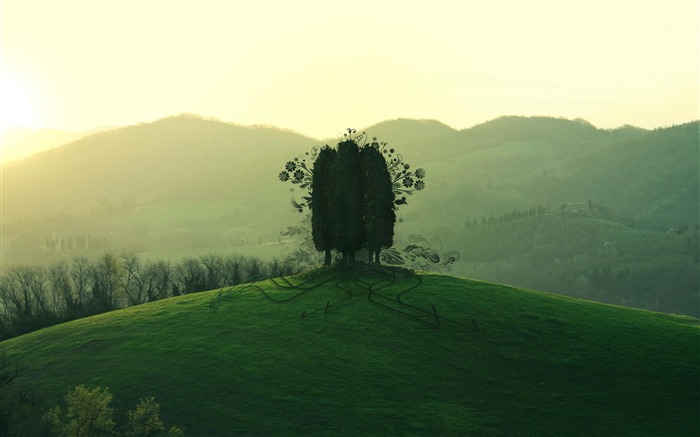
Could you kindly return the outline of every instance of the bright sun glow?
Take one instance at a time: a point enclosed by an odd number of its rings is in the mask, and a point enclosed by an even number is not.
[[[0,130],[4,130],[11,126],[36,127],[36,119],[30,96],[21,82],[3,72],[0,72]]]

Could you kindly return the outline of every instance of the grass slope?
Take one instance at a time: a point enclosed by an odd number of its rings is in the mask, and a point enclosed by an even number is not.
[[[152,395],[161,402],[164,420],[185,428],[189,436],[326,434],[377,435],[699,435],[700,331],[696,319],[610,306],[560,296],[439,275],[407,275],[399,270],[370,269],[350,273],[324,268],[296,277],[174,298],[60,325],[0,343],[0,353],[30,366],[32,380],[54,405],[69,388],[78,384],[108,386],[118,400],[135,404],[137,398]]]

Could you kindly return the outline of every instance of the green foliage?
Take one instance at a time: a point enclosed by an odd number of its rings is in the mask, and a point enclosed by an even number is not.
[[[160,406],[153,397],[148,397],[140,400],[135,410],[129,412],[128,415],[129,422],[125,433],[127,437],[154,436],[160,434],[166,429],[160,417]]]
[[[334,248],[343,253],[344,258],[354,256],[354,252],[362,248],[364,241],[364,228],[362,216],[362,196],[364,189],[360,175],[359,147],[353,140],[347,140],[338,144],[337,157],[332,164],[331,171],[333,189],[330,196],[330,209],[332,220],[330,224],[331,234]]]
[[[643,435],[647,436],[698,435],[697,410],[700,375],[700,332],[696,319],[599,304],[578,299],[440,275],[412,275],[400,270],[353,270],[321,269],[293,277],[246,286],[181,296],[51,327],[0,343],[9,358],[31,364],[32,380],[42,391],[49,406],[59,402],[66,388],[81,383],[111,387],[118,399],[140,399],[147,393],[162,401],[162,422],[182,425],[190,435],[222,436],[235,435],[509,435],[536,436]],[[440,330],[370,301],[364,283],[390,299],[381,301],[397,309],[397,295],[402,302],[443,317]]]
[[[364,247],[368,249],[369,259],[379,263],[381,249],[392,247],[396,217],[395,210],[398,206],[407,204],[406,196],[425,189],[425,170],[421,168],[413,170],[393,148],[388,148],[386,143],[379,143],[375,137],[369,143],[364,132],[356,136],[356,130],[348,129],[338,147],[338,152],[326,145],[319,149],[316,145],[306,156],[314,161],[311,172],[304,157],[297,157],[287,163],[277,177],[283,182],[290,182],[310,191],[309,196],[303,197],[303,202],[292,201],[293,206],[301,213],[308,206],[312,212],[312,236],[316,250],[325,251],[325,266],[329,265],[331,258],[330,250],[335,249],[342,253],[344,261],[354,261],[356,251]],[[290,235],[291,231],[282,234]]]
[[[81,384],[74,388],[65,395],[65,402],[67,407],[65,420],[60,429],[60,434],[69,437],[88,437],[107,436],[112,434],[115,423],[113,417],[114,410],[111,406],[112,396],[108,389],[99,387],[89,388]],[[61,414],[60,406],[50,410],[46,421],[55,425]]]
[[[332,164],[336,157],[336,150],[326,146],[321,149],[317,158],[314,162],[313,169],[313,181],[311,187],[311,199],[313,211],[311,219],[313,243],[317,251],[326,251],[325,265],[330,265],[330,251],[333,247],[331,233],[332,214],[331,213],[331,193],[333,190],[333,180],[331,176],[331,170]]]
[[[364,208],[364,218],[366,238],[366,246],[370,253],[370,259],[373,253],[377,255],[381,249],[388,248],[393,245],[394,225],[396,218],[394,207],[395,195],[391,178],[385,160],[377,147],[370,146],[362,148],[361,155],[361,161],[362,175],[365,180],[364,185],[371,188],[365,189],[363,202]]]
[[[141,398],[135,410],[128,412],[128,421],[124,435],[127,437],[178,437],[184,435],[183,431],[177,427],[173,426],[167,429],[160,417],[160,406],[153,397]]]
[[[184,435],[181,429],[174,427],[167,429],[160,417],[160,406],[153,397],[142,398],[134,410],[127,412],[128,421],[120,427],[116,427],[113,418],[114,410],[111,406],[112,396],[109,389],[97,387],[89,388],[81,384],[69,391],[64,398],[67,408],[64,419],[60,406],[56,406],[47,411],[42,417],[42,421],[47,427],[50,433],[62,437],[90,437],[120,435],[127,437],[174,437]]]

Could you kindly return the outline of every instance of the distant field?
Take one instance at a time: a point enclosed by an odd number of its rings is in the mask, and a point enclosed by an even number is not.
[[[144,260],[148,259],[153,261],[162,260],[176,262],[185,258],[197,258],[212,254],[220,254],[224,255],[229,254],[242,255],[246,257],[257,257],[263,260],[268,261],[276,258],[281,259],[288,253],[294,249],[294,245],[281,243],[270,243],[266,244],[243,245],[230,247],[208,247],[186,250],[180,250],[161,252],[145,252],[138,255]]]
[[[412,275],[400,270],[361,267],[353,270],[321,269],[298,276],[169,299],[59,325],[0,343],[0,350],[10,362],[24,362],[31,372],[26,379],[41,390],[48,406],[57,403],[69,388],[78,384],[106,386],[126,404],[135,404],[139,397],[153,395],[160,401],[165,421],[183,427],[189,436],[261,435],[455,435],[582,436],[599,435],[692,436],[700,434],[697,410],[700,398],[700,328],[697,319],[642,311],[442,275]]]
[[[205,202],[184,202],[161,204],[156,203],[139,207],[133,212],[119,216],[115,224],[149,226],[157,229],[170,227],[174,225],[189,226],[194,222],[208,222],[226,217],[234,218],[248,209],[232,201],[207,201]]]

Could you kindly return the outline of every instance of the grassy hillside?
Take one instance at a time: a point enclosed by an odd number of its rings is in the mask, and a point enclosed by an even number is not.
[[[367,127],[368,137],[376,136],[396,149],[413,167],[426,169],[426,189],[408,199],[409,205],[398,210],[397,240],[407,240],[412,233],[443,240],[446,251],[487,253],[499,248],[508,267],[491,270],[463,263],[454,264],[454,273],[561,293],[578,292],[589,298],[608,290],[615,297],[601,296],[603,301],[698,315],[698,259],[685,253],[697,254],[696,240],[663,253],[644,243],[632,248],[613,268],[630,273],[620,290],[614,280],[598,287],[589,280],[596,265],[576,265],[576,257],[594,257],[601,244],[628,239],[633,232],[643,241],[667,239],[667,230],[683,227],[694,230],[700,221],[699,122],[650,131],[628,127],[612,130],[599,129],[584,121],[539,117],[502,117],[459,132],[437,121],[398,119]],[[280,182],[277,177],[285,162],[323,143],[295,133],[272,128],[239,126],[183,115],[98,134],[3,168],[0,268],[19,263],[69,262],[76,256],[98,256],[104,251],[138,253],[141,257],[174,259],[182,254],[245,251],[268,258],[283,257],[294,249],[280,244],[280,232],[298,223],[301,216],[292,209],[290,200],[307,194]],[[529,250],[521,251],[522,245],[541,246],[542,242],[526,232],[485,232],[489,239],[480,237],[481,227],[464,232],[465,221],[527,209],[537,204],[556,213],[562,204],[588,204],[589,200],[606,211],[604,219],[615,223],[605,229],[606,241],[599,241],[596,227],[570,221],[549,235],[547,260],[553,261],[542,270],[530,266],[543,263]],[[571,256],[571,234],[586,248]],[[553,262],[572,262],[563,273]],[[478,248],[468,242],[479,240]]]
[[[60,325],[0,343],[0,351],[12,362],[24,362],[32,373],[27,377],[44,393],[47,404],[57,403],[68,388],[81,383],[109,387],[117,399],[134,405],[139,397],[153,395],[161,402],[164,419],[185,428],[190,436],[243,435],[575,435],[604,435],[691,436],[700,433],[697,409],[700,398],[700,332],[697,319],[646,312],[458,278],[434,275],[410,275],[398,270],[359,270],[352,273],[326,268],[291,278],[175,298]]]

